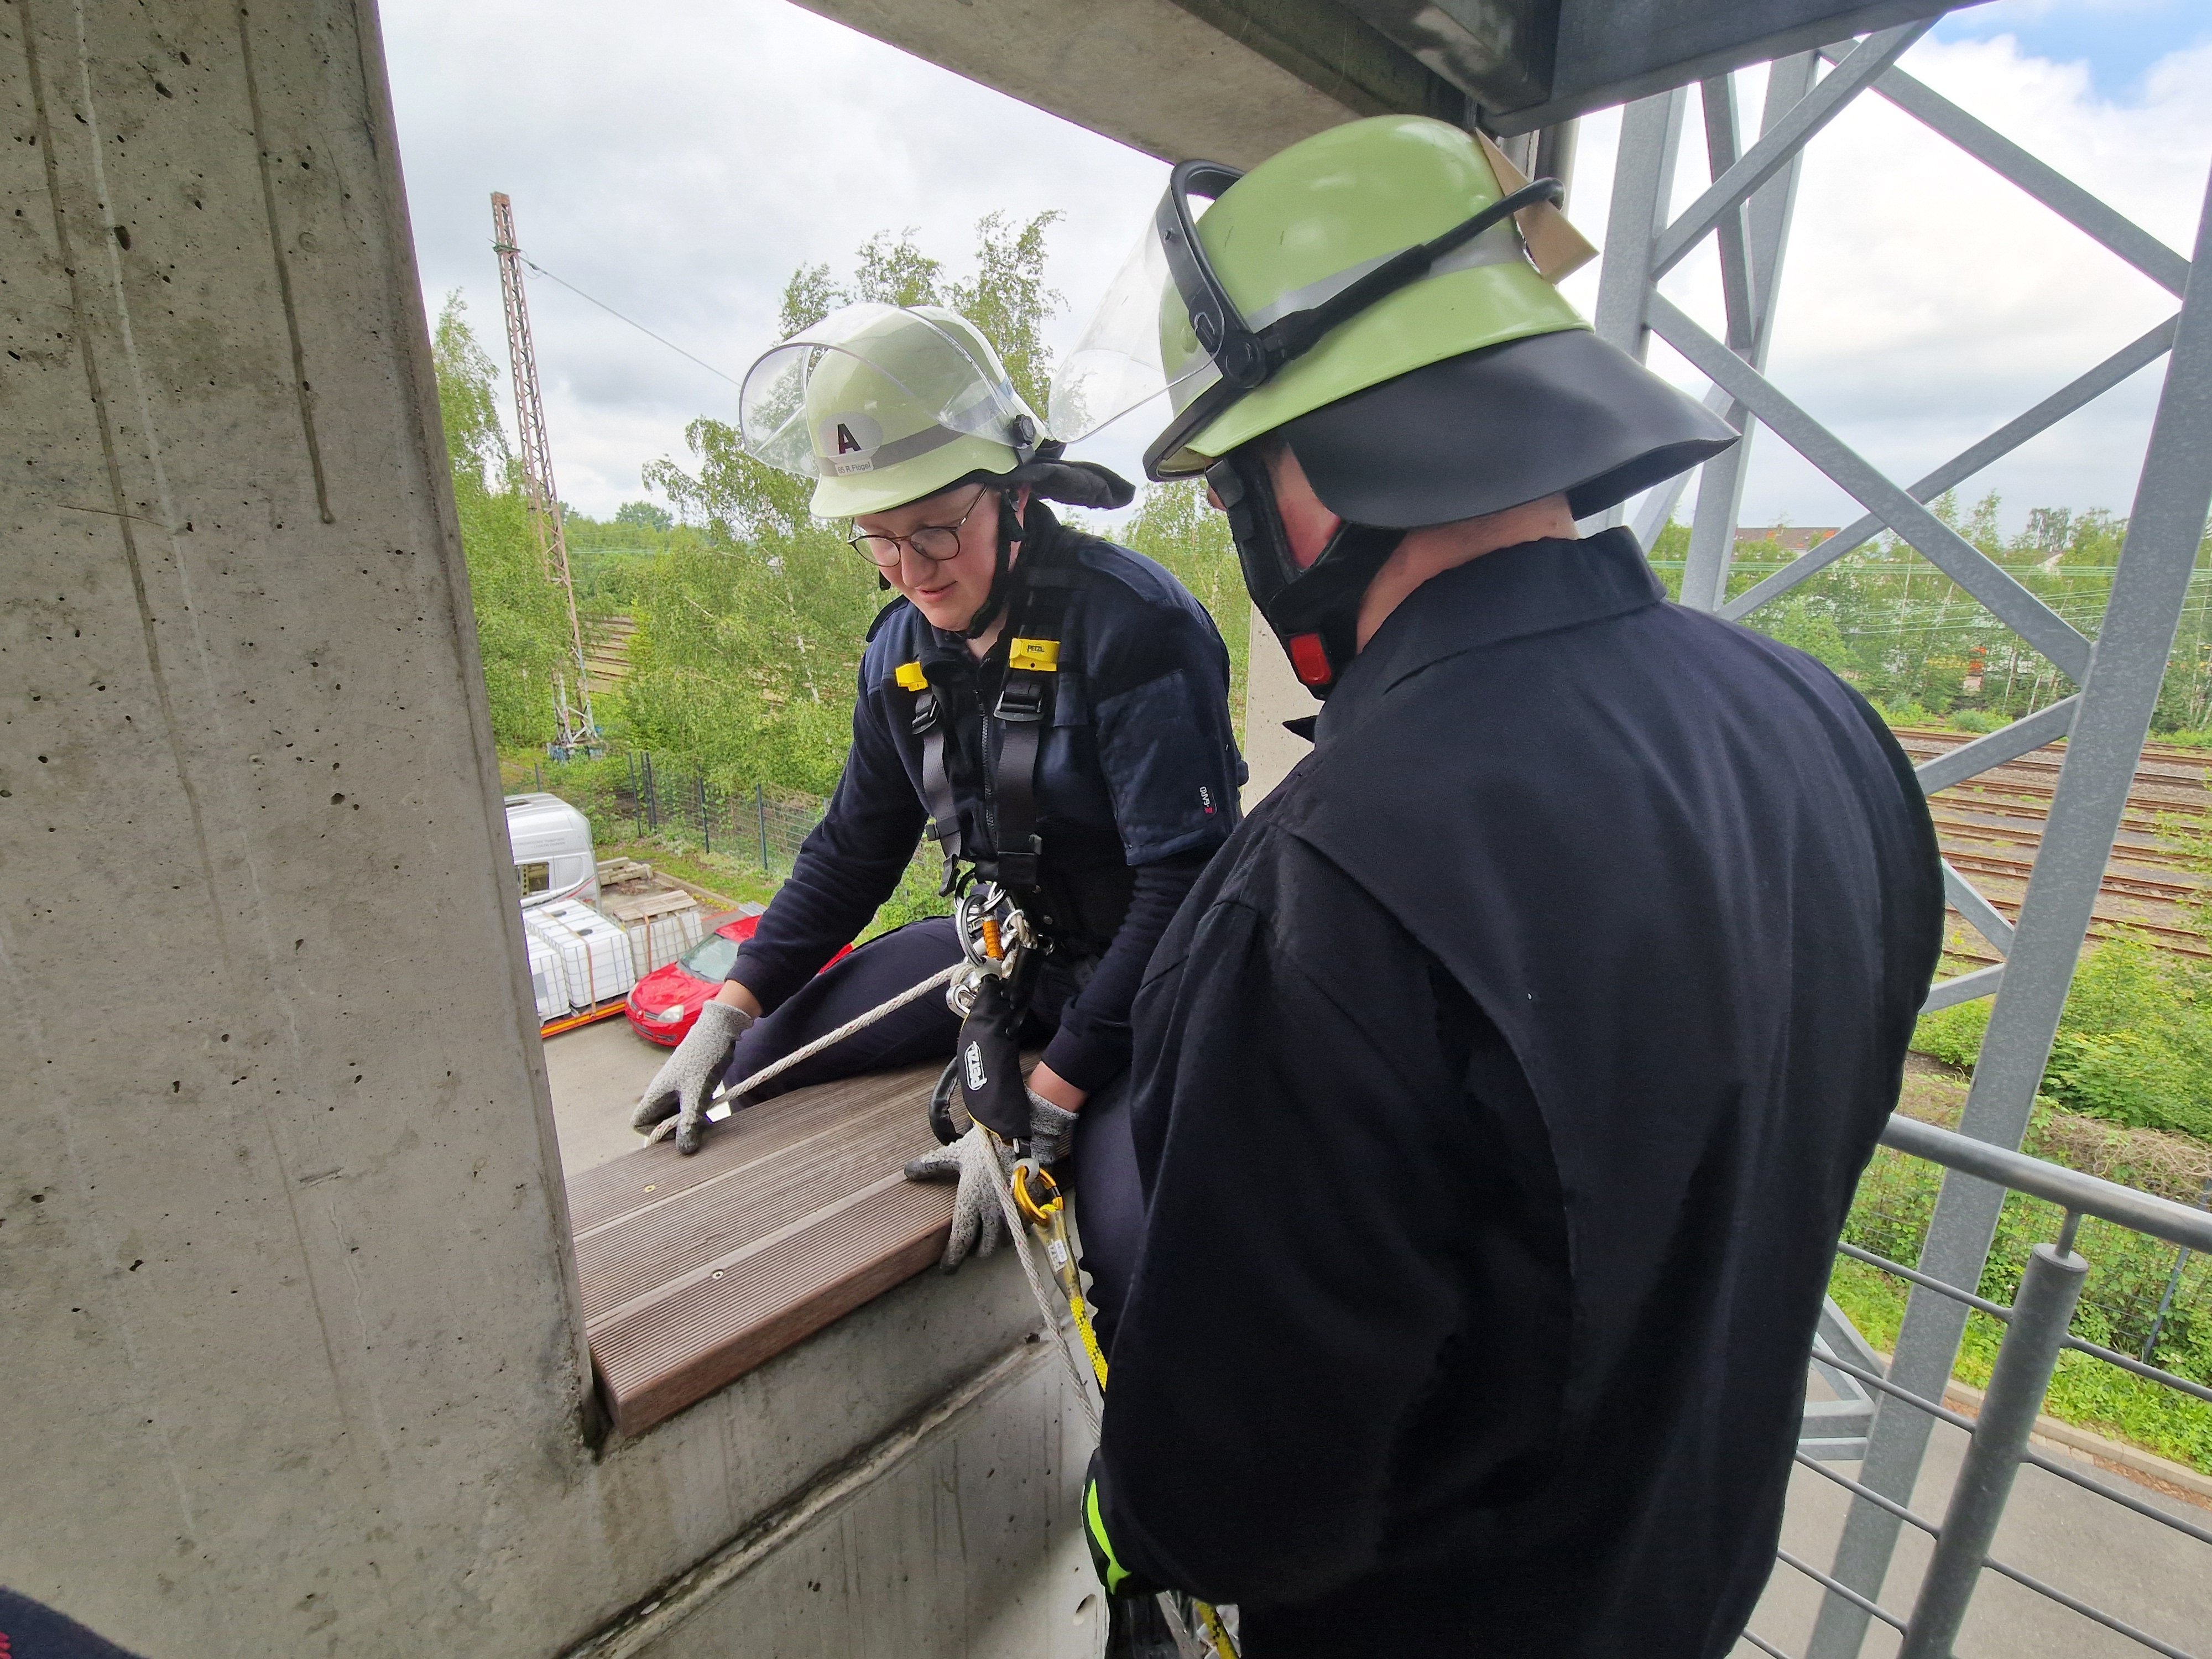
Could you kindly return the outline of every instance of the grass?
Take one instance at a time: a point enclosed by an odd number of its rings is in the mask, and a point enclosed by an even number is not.
[[[2044,1407],[2050,1415],[2127,1442],[2212,1474],[2212,1406],[2089,1357],[2070,1352],[2063,1356]],[[2193,1199],[2212,1161],[2212,1150],[2191,1137],[2113,1126],[2065,1109],[2047,1097],[2038,1104],[2023,1150],[2074,1168],[2172,1196]],[[2075,1246],[2092,1265],[2072,1328],[2077,1336],[2132,1354],[2140,1354],[2176,1259],[2174,1247],[2093,1218],[2084,1221]],[[1844,1237],[1863,1249],[1910,1265],[1917,1259],[1942,1176],[1941,1168],[1884,1148],[1878,1150],[1860,1184]],[[2192,1257],[2152,1357],[2155,1363],[2195,1381],[2212,1383],[2212,1258]],[[2016,1194],[2008,1198],[1978,1291],[1994,1302],[2010,1303],[2033,1244],[2056,1239],[2062,1217],[2057,1206]],[[1877,1348],[1893,1350],[1905,1307],[1907,1286],[1882,1271],[1845,1258],[1835,1264],[1829,1292],[1862,1334]],[[1965,1079],[1954,1071],[1922,1063],[1909,1071],[1899,1110],[1947,1127],[1955,1124],[1967,1091]],[[1996,1321],[1971,1314],[1954,1375],[1970,1386],[1986,1386],[2002,1333]]]
[[[2212,1407],[2080,1352],[2063,1352],[2042,1411],[2050,1416],[2137,1446],[2212,1475]],[[1885,1352],[1893,1351],[1906,1303],[1905,1285],[1887,1273],[1854,1261],[1838,1260],[1832,1276],[1830,1294],[1869,1343]],[[2002,1334],[1997,1322],[1976,1311],[1971,1313],[1953,1376],[1971,1387],[1986,1388]],[[2095,1341],[2094,1322],[2076,1317],[2075,1334]]]

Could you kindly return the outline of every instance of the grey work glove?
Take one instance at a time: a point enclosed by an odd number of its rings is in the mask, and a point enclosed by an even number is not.
[[[1077,1114],[1058,1107],[1030,1089],[1027,1091],[1030,1115],[1029,1155],[1045,1166],[1057,1166],[1071,1157]]]
[[[647,1086],[631,1121],[633,1128],[655,1140],[666,1137],[669,1120],[674,1119],[673,1131],[678,1152],[689,1156],[699,1151],[706,1126],[705,1115],[714,1089],[726,1066],[738,1039],[754,1024],[753,1016],[731,1005],[711,1000],[705,1004],[693,1026]]]
[[[971,1251],[981,1258],[990,1256],[1006,1237],[1006,1222],[997,1189],[1004,1178],[985,1127],[975,1124],[957,1140],[912,1160],[903,1167],[906,1178],[915,1182],[957,1182],[952,1231],[940,1262],[941,1271],[955,1271]],[[1045,1100],[1032,1090],[1028,1091],[1030,1121],[1028,1152],[1042,1164],[1063,1162],[1071,1151],[1076,1115]]]
[[[958,1139],[908,1162],[903,1170],[908,1180],[923,1182],[957,1182],[952,1229],[940,1261],[941,1271],[953,1273],[971,1251],[981,1257],[990,1256],[1008,1235],[997,1190],[1003,1177],[986,1127],[976,1123]]]

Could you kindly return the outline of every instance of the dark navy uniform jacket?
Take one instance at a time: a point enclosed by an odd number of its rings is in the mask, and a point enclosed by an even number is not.
[[[1033,503],[1021,560],[1050,558],[1078,575],[1065,615],[1049,720],[1037,763],[1036,827],[1042,842],[1040,882],[1072,957],[1101,959],[1079,990],[1070,984],[1046,1060],[1077,1086],[1097,1089],[1127,1066],[1128,1006],[1152,948],[1203,863],[1235,827],[1243,769],[1228,715],[1229,659],[1212,619],[1188,592],[1158,564],[1128,550],[1065,527]],[[861,664],[852,749],[823,821],[805,840],[789,877],[730,972],[772,1011],[866,925],[905,870],[925,827],[921,740],[912,731],[915,694],[896,683],[899,665],[918,661],[953,715],[946,762],[970,847],[987,846],[981,743],[996,745],[1000,727],[982,713],[995,702],[1012,627],[979,663],[959,635],[937,631],[902,598],[879,616]]]
[[[1942,902],[1934,832],[1908,763],[1870,708],[1820,663],[1753,632],[1666,603],[1627,532],[1501,550],[1424,584],[1385,623],[1320,715],[1316,748],[1212,863],[1158,948],[1136,1006],[1135,1137],[1149,1204],[1144,1248],[1115,1341],[1099,1463],[1101,1514],[1121,1564],[1142,1577],[1244,1607],[1250,1659],[1393,1653],[1702,1659],[1727,1650],[1771,1571],[1813,1331],[1850,1194],[1897,1094],[1906,1044],[1938,954]]]

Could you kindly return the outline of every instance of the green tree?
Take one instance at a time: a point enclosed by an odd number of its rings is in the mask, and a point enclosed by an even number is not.
[[[495,737],[503,745],[537,745],[555,736],[554,678],[568,661],[566,607],[545,569],[514,462],[501,427],[493,392],[498,371],[466,322],[465,301],[457,289],[446,297],[433,338],[434,367]]]
[[[945,302],[975,323],[999,352],[1014,386],[1031,409],[1042,415],[1047,406],[1051,370],[1049,353],[1042,337],[1042,324],[1065,303],[1062,295],[1043,285],[1047,231],[1063,216],[1056,211],[1040,213],[1017,228],[996,210],[978,222],[975,274],[970,282],[951,285]]]
[[[665,508],[647,501],[635,501],[624,503],[617,509],[613,523],[662,532],[672,529],[674,521],[671,514]]]
[[[860,250],[852,297],[856,300],[905,307],[941,304],[942,263],[923,252],[914,241],[915,228],[908,227],[894,240],[890,231],[877,231]]]
[[[1250,636],[1250,605],[1226,517],[1206,505],[1204,483],[1194,479],[1153,486],[1116,539],[1162,565],[1188,588],[1212,617],[1228,649],[1231,665],[1231,711],[1238,731],[1243,730]]]

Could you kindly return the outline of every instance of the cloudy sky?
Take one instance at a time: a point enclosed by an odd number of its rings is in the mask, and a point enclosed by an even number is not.
[[[796,264],[825,260],[842,273],[870,234],[905,228],[960,274],[983,213],[1060,210],[1049,276],[1067,302],[1054,333],[1070,343],[1158,197],[1163,165],[777,0],[635,0],[620,9],[558,0],[382,0],[399,131],[428,307],[459,289],[486,345],[503,361],[488,194],[510,193],[524,249],[548,270],[735,376],[770,341],[778,293]],[[1862,98],[1808,150],[1769,370],[1784,388],[1901,482],[1923,473],[2172,312],[2163,293],[1886,103]],[[2186,252],[2212,157],[2212,13],[2197,0],[1997,0],[1951,16],[1905,58],[1905,67]],[[735,388],[552,283],[534,277],[530,301],[562,497],[597,515],[641,495],[640,467],[683,452],[682,428],[695,415],[733,416]],[[2001,492],[2010,523],[2038,504],[2126,510],[2160,373],[2154,367],[1973,483]],[[1856,514],[1842,494],[1769,438],[1756,450],[1744,521],[1835,525]],[[1585,121],[1570,212],[1601,240],[1619,118],[1609,112]],[[1717,331],[1717,290],[1709,256],[1685,262],[1667,290]],[[1693,128],[1677,182],[1683,204],[1704,181]],[[1741,106],[1757,111],[1757,73],[1741,77]],[[1569,285],[1587,307],[1595,272]]]

